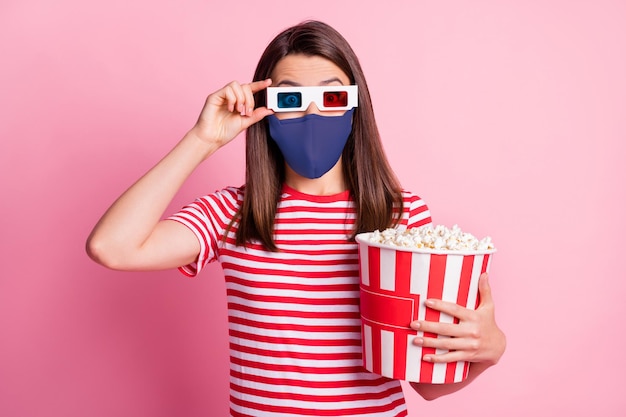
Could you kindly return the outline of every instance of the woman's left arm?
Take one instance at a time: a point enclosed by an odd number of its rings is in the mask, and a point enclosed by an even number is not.
[[[439,300],[426,300],[426,305],[430,308],[446,313],[459,319],[457,324],[422,321],[411,322],[411,327],[422,332],[431,333],[449,337],[440,338],[428,337],[416,337],[412,343],[422,346],[448,350],[449,352],[442,354],[428,354],[424,356],[424,360],[435,363],[462,361],[472,362],[467,379],[461,382],[452,384],[437,384],[411,383],[412,387],[425,399],[430,400],[458,391],[469,384],[481,373],[489,367],[496,364],[505,351],[506,343],[506,337],[495,322],[494,305],[488,280],[487,273],[480,276],[479,284],[480,304],[476,310],[467,309],[456,304]]]

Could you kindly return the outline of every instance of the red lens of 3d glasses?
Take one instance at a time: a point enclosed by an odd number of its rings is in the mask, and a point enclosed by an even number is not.
[[[348,102],[348,93],[345,91],[328,91],[323,93],[323,105],[326,107],[343,107],[347,106]]]

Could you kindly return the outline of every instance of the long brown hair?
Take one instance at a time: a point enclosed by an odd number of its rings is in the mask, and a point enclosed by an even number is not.
[[[254,76],[254,81],[263,80],[269,78],[277,62],[289,54],[300,54],[320,56],[331,61],[347,74],[352,84],[358,85],[359,105],[354,111],[352,132],[345,146],[342,156],[343,175],[355,204],[356,218],[352,237],[358,233],[389,227],[398,222],[403,202],[400,185],[385,156],[381,142],[365,77],[355,53],[343,36],[327,24],[317,21],[307,21],[282,31],[267,47],[259,60]],[[284,160],[280,150],[269,136],[267,122],[264,120],[248,128],[246,135],[246,180],[243,203],[237,216],[239,226],[236,231],[236,245],[242,245],[257,238],[268,250],[277,251],[273,233],[277,205],[285,177]],[[265,90],[255,94],[256,106],[266,106]]]

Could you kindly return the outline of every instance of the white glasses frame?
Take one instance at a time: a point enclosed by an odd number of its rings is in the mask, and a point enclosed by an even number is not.
[[[320,111],[334,111],[349,110],[358,106],[358,85],[348,85],[346,86],[300,86],[278,87],[269,87],[266,89],[267,95],[267,107],[275,112],[292,112],[305,111],[313,101]],[[347,99],[345,105],[327,105],[329,97],[332,97],[327,93],[347,93]],[[291,98],[296,101],[292,103],[285,103],[285,98]],[[325,104],[325,97],[327,98]]]

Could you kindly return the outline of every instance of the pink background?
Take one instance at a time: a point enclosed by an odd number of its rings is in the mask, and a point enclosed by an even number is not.
[[[109,271],[88,260],[83,246],[90,229],[113,199],[160,158],[192,126],[208,93],[232,80],[249,81],[264,46],[282,29],[309,17],[327,21],[343,33],[359,55],[370,86],[388,156],[405,187],[428,201],[436,223],[459,226],[477,235],[491,235],[499,249],[491,268],[498,322],[508,335],[508,349],[502,361],[468,388],[451,397],[428,403],[408,391],[409,415],[465,416],[617,416],[626,413],[623,378],[626,368],[624,332],[624,241],[626,126],[626,4],[622,1],[480,1],[410,2],[316,1],[309,7],[293,1],[233,2],[138,0],[77,1],[4,0],[0,6],[0,257],[0,416],[214,416],[227,414],[228,376],[225,289],[218,264],[193,281],[173,271],[157,273],[122,273]],[[172,211],[198,195],[243,182],[244,148],[241,138],[220,151],[193,175],[172,206]]]

